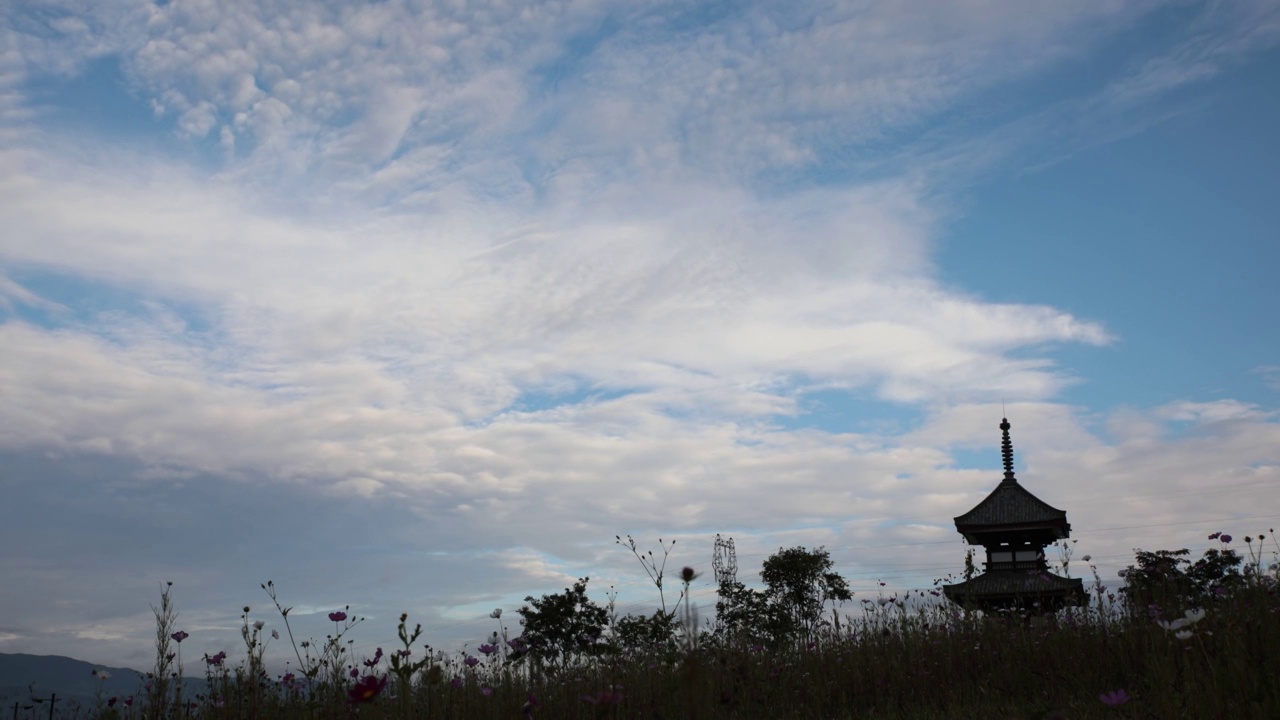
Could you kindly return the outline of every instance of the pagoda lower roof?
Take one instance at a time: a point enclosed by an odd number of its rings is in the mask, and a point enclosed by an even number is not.
[[[1015,571],[999,570],[986,572],[965,581],[943,587],[944,594],[950,599],[957,601],[968,599],[979,601],[986,600],[1049,597],[1056,598],[1070,596],[1084,597],[1083,580],[1061,577],[1045,571]]]

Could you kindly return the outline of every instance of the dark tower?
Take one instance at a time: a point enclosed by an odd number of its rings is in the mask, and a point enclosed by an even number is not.
[[[1002,419],[1002,451],[1004,466],[1004,477],[993,491],[969,512],[954,518],[957,529],[971,545],[982,545],[987,555],[983,573],[963,582],[943,587],[945,595],[954,602],[988,610],[1015,607],[1049,610],[1068,604],[1081,604],[1087,600],[1082,580],[1065,578],[1049,573],[1043,549],[1058,540],[1069,537],[1070,528],[1065,511],[1054,508],[1036,497],[1019,484],[1013,471],[1013,452],[1007,419]]]

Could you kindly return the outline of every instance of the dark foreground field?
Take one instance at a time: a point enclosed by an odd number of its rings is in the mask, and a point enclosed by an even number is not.
[[[245,650],[238,659],[222,654],[197,660],[209,682],[198,696],[179,704],[175,677],[174,650],[186,634],[171,627],[173,612],[167,592],[157,613],[158,673],[130,696],[99,697],[78,716],[101,718],[453,718],[463,720],[630,718],[639,719],[788,718],[820,720],[863,718],[1280,718],[1280,603],[1275,564],[1245,561],[1242,573],[1230,565],[1239,558],[1218,553],[1194,565],[1175,554],[1147,554],[1131,571],[1126,592],[1119,595],[1095,578],[1089,606],[1050,614],[980,613],[945,604],[933,589],[861,600],[858,616],[830,614],[786,637],[762,637],[761,628],[740,627],[733,634],[695,619],[696,607],[670,613],[673,633],[654,642],[622,641],[617,631],[586,637],[572,634],[586,600],[557,618],[570,633],[493,637],[472,651],[445,655],[425,646],[403,617],[397,646],[370,658],[349,656],[342,636],[356,624],[344,611],[332,613],[336,634],[320,645],[294,641],[301,673],[270,677],[262,670],[262,624],[244,617]],[[541,608],[548,613],[555,596],[544,596]]]

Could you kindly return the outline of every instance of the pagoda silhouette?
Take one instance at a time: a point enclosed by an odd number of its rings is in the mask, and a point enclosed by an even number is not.
[[[1025,489],[1016,479],[1013,468],[1013,450],[1009,432],[1011,426],[1006,417],[1001,419],[1004,477],[990,494],[970,511],[954,518],[957,530],[969,544],[983,546],[987,555],[983,572],[962,582],[943,587],[944,595],[955,603],[988,611],[1015,608],[1029,610],[1050,611],[1065,605],[1084,604],[1087,600],[1082,581],[1051,574],[1046,563],[1044,547],[1070,536],[1070,528],[1065,511],[1054,508]]]

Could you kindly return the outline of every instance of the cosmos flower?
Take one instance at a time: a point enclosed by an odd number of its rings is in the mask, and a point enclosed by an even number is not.
[[[387,683],[387,676],[379,678],[373,675],[368,675],[361,678],[348,692],[349,699],[353,703],[362,703],[372,701],[383,689]]]
[[[1098,696],[1100,701],[1109,707],[1116,708],[1128,702],[1132,699],[1123,688],[1118,690],[1103,693]]]
[[[336,622],[341,622],[347,619],[347,614],[341,611],[337,611],[328,614],[329,620]]]

